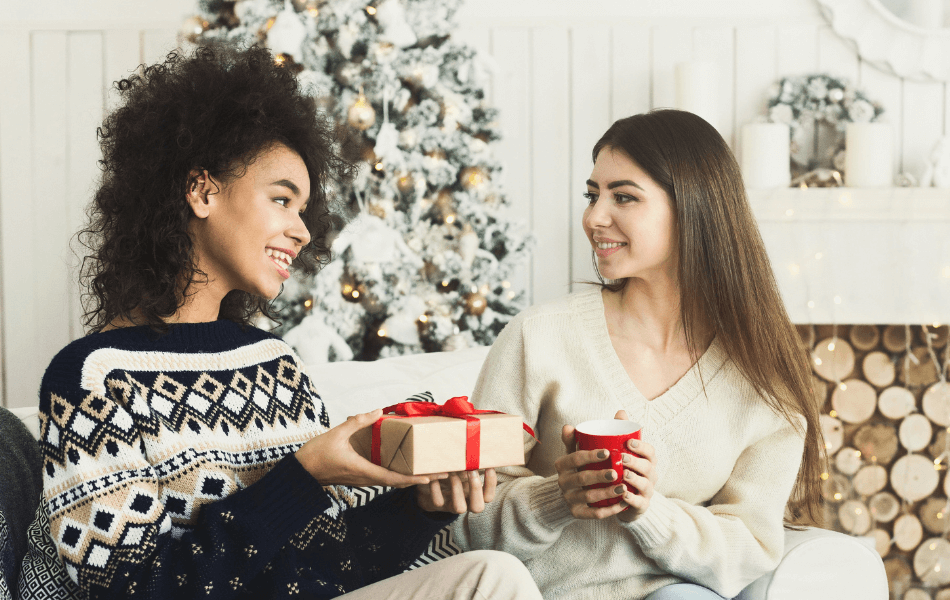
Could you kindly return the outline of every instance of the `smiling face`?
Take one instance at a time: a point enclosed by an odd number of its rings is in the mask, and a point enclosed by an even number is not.
[[[671,198],[650,176],[624,153],[606,146],[598,155],[587,186],[588,205],[583,216],[584,229],[597,257],[598,269],[603,277],[609,279],[641,278],[652,279],[661,276],[676,282],[677,255],[676,216]]]
[[[221,297],[233,290],[241,290],[260,297],[271,299],[277,296],[283,283],[289,276],[290,263],[310,240],[310,235],[301,218],[310,196],[310,180],[306,166],[298,154],[281,144],[276,144],[261,153],[248,167],[245,174],[223,185],[214,182],[220,189],[210,186],[211,192],[196,200],[194,189],[189,194],[189,203],[196,214],[191,227],[199,269],[208,275],[210,285]]]

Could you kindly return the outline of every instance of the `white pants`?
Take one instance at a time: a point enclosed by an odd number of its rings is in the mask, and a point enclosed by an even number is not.
[[[541,595],[529,572],[519,560],[507,553],[489,550],[479,550],[460,554],[408,572],[397,575],[339,597],[340,600],[541,600]]]

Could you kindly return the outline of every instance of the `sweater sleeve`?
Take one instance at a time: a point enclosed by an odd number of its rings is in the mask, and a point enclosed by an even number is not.
[[[562,497],[556,476],[542,477],[525,467],[497,468],[499,482],[494,500],[479,514],[467,513],[453,525],[454,540],[463,550],[486,549],[503,550],[525,561],[543,552],[558,540],[562,529],[573,520],[569,507]],[[480,372],[472,398],[476,407],[497,410],[518,415],[541,436],[538,425],[543,393],[534,392],[526,368],[522,321],[523,317],[516,317],[502,332],[493,345]],[[526,436],[525,458],[528,465],[537,441]]]
[[[784,549],[783,515],[796,478],[804,448],[803,436],[791,425],[783,421],[784,425],[746,448],[740,456],[728,481],[706,506],[695,505],[657,493],[652,496],[648,510],[638,519],[623,526],[633,542],[666,572],[707,587],[728,598],[735,596],[751,582],[777,566]]]
[[[345,511],[348,536],[355,555],[362,568],[363,576],[360,586],[368,585],[403,572],[424,552],[436,534],[457,519],[457,515],[450,513],[430,513],[422,510],[417,503],[415,487],[394,490],[358,508]]]
[[[178,536],[172,534],[172,522],[165,504],[173,498],[159,496],[159,473],[174,465],[152,464],[146,455],[144,442],[125,407],[106,396],[74,390],[52,390],[45,386],[41,391],[42,444],[44,453],[44,501],[50,514],[51,537],[70,577],[91,598],[137,597],[142,598],[198,597],[227,598],[237,595],[249,581],[255,578],[296,532],[332,505],[329,497],[317,481],[307,473],[292,454],[286,456],[254,484],[202,506],[193,527]]]

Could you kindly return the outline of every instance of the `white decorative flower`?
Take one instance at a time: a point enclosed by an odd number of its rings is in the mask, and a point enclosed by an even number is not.
[[[769,119],[773,122],[789,124],[793,119],[793,112],[791,107],[786,104],[778,104],[770,108],[769,115]]]
[[[815,77],[811,79],[808,84],[808,93],[810,97],[816,100],[824,100],[828,93],[828,88],[824,79]]]
[[[848,113],[852,122],[868,122],[873,118],[875,113],[873,105],[870,102],[860,99],[853,102],[848,109]]]

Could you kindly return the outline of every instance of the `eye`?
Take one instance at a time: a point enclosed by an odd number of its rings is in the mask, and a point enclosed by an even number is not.
[[[624,194],[615,194],[614,196],[617,203],[619,204],[623,204],[631,202],[635,202],[640,201],[635,197]]]
[[[586,192],[582,196],[587,199],[589,204],[594,204],[596,203],[599,196],[598,194],[590,192]]]
[[[277,198],[273,198],[273,201],[285,207],[290,204],[290,199],[285,197],[275,197]]]

